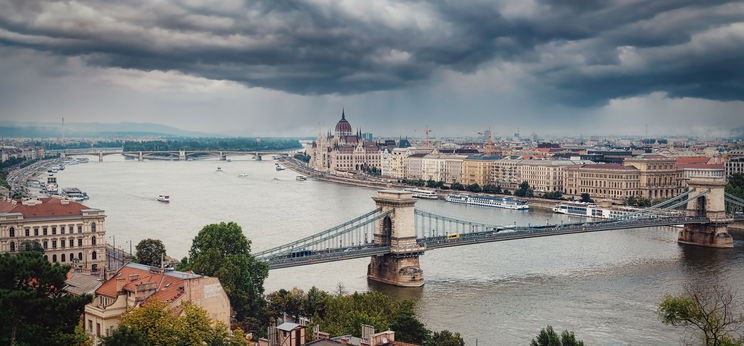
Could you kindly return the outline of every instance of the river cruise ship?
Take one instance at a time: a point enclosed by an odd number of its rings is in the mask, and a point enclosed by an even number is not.
[[[63,195],[64,196],[75,201],[83,201],[89,199],[87,193],[83,192],[77,188],[65,188],[61,190]]]
[[[428,190],[422,189],[407,189],[404,191],[410,192],[412,193],[412,197],[416,198],[427,199],[438,199],[438,197],[435,191]]]
[[[607,219],[624,216],[637,211],[637,209],[628,207],[618,208],[613,208],[603,207],[590,203],[575,202],[573,203],[560,203],[552,208],[553,212],[562,214]]]
[[[518,210],[528,210],[529,206],[525,201],[512,198],[506,198],[461,194],[451,194],[446,196],[445,200],[450,202],[484,206]]]

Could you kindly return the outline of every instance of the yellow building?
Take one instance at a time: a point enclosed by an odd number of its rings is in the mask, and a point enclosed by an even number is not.
[[[190,302],[206,310],[208,317],[213,320],[222,322],[229,326],[230,318],[230,305],[229,300],[220,283],[218,278],[203,276],[191,273],[164,270],[134,263],[128,263],[117,271],[111,278],[96,289],[93,302],[86,305],[83,318],[85,331],[97,341],[103,336],[109,336],[118,327],[121,315],[128,309],[137,307],[149,299],[157,299],[167,303],[176,311],[183,302]]]
[[[625,200],[631,196],[640,197],[639,182],[639,170],[634,167],[617,164],[585,164],[566,167],[564,174],[564,193],[568,196],[578,197],[585,193],[589,194],[591,198],[610,199],[620,201]]]
[[[103,210],[90,208],[79,203],[58,197],[18,200],[0,200],[0,253],[21,251],[22,247],[35,241],[44,248],[44,258],[53,263],[69,264],[76,268],[86,271],[99,272],[104,268],[106,255],[105,250],[105,214]]]
[[[466,158],[463,162],[461,183],[464,185],[468,185],[477,184],[481,186],[491,184],[494,166],[494,162],[502,157],[498,156],[479,156],[473,156]]]
[[[639,170],[639,186],[638,186],[640,197],[652,199],[660,199],[673,197],[683,192],[684,188],[683,171],[677,168],[676,159],[654,154],[646,154],[630,158],[626,158],[623,164],[627,166],[632,166]]]

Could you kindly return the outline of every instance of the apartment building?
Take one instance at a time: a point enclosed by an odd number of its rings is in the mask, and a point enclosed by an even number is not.
[[[502,158],[501,156],[495,155],[479,155],[475,156],[471,156],[465,159],[464,160],[462,166],[462,175],[461,184],[468,185],[477,184],[481,186],[491,184],[494,166],[494,162]]]
[[[34,242],[42,246],[44,250],[44,258],[53,263],[69,264],[76,268],[86,271],[98,272],[104,268],[106,255],[105,250],[105,214],[103,210],[90,208],[79,203],[58,197],[17,200],[0,200],[0,252],[4,253],[8,252],[13,253],[18,251]]]
[[[639,170],[639,193],[641,197],[653,199],[669,198],[677,195],[683,192],[684,186],[683,172],[676,167],[676,160],[665,156],[654,154],[645,154],[634,157],[625,159],[623,164],[627,166],[632,166]]]
[[[639,178],[640,175],[639,170],[632,166],[628,166],[620,164],[584,164],[565,167],[563,185],[564,189],[564,193],[568,196],[578,197],[582,194],[587,193],[593,198],[619,200],[625,200],[632,196],[641,197],[639,187],[640,183]]]

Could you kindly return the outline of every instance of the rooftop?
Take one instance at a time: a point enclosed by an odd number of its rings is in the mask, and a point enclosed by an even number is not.
[[[96,294],[104,295],[110,297],[114,297],[118,296],[120,292],[117,288],[117,280],[122,278],[125,282],[123,286],[122,291],[154,290],[154,292],[148,298],[153,297],[162,301],[173,301],[183,293],[184,281],[192,279],[201,278],[201,275],[185,272],[171,271],[161,272],[145,265],[130,262],[117,271],[113,277],[104,283],[96,290]]]
[[[28,205],[23,203],[19,200],[0,200],[0,213],[15,213],[22,214],[24,218],[60,217],[67,216],[82,216],[82,211],[94,210],[82,204],[72,201],[54,197],[40,198],[40,203],[33,205]]]

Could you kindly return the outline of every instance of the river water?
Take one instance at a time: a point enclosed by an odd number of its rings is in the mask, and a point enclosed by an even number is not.
[[[416,300],[419,317],[432,329],[460,331],[468,345],[493,345],[525,345],[546,325],[572,330],[589,345],[660,345],[679,344],[683,337],[681,330],[660,324],[656,314],[656,306],[665,293],[678,293],[684,283],[716,281],[739,287],[744,283],[744,243],[738,241],[735,249],[710,249],[678,245],[674,228],[653,228],[539,238],[443,249],[428,252],[420,259],[427,283],[421,288],[399,288],[367,282],[366,276],[367,258],[271,271],[266,283],[267,292],[283,288],[299,287],[306,290],[313,286],[333,292],[340,282],[347,291],[379,290],[395,297],[408,297]],[[128,250],[129,245],[147,237],[162,239],[171,257],[181,258],[186,255],[192,239],[204,224],[233,220],[240,225],[255,251],[282,244],[325,229],[373,209],[376,190],[311,180],[299,182],[291,170],[275,172],[273,160],[255,161],[247,157],[233,157],[231,162],[213,160],[193,161],[133,161],[109,155],[102,164],[92,157],[90,163],[70,166],[58,174],[60,187],[78,187],[92,196],[85,205],[107,211],[107,240]],[[417,208],[443,215],[498,224],[540,224],[567,221],[568,217],[538,210],[526,212],[422,200],[417,203]],[[168,193],[173,200],[168,204],[157,202],[155,196]]]

